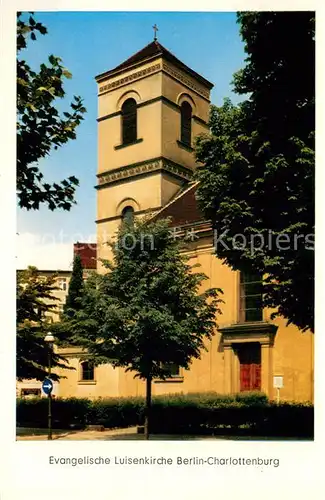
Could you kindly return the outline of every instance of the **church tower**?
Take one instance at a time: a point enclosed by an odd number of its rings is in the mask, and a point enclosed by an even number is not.
[[[155,37],[154,41],[116,67],[97,76],[98,92],[98,122],[97,225],[98,258],[110,258],[110,248],[104,243],[113,237],[122,219],[126,217],[138,216],[161,209],[188,183],[196,166],[193,151],[194,136],[208,131],[208,117],[212,84],[179,60],[159,43]]]

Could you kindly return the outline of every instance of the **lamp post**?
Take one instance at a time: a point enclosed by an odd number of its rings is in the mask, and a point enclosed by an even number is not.
[[[45,337],[44,340],[48,345],[48,378],[51,379],[51,374],[52,356],[53,344],[55,340],[55,339],[51,332],[48,332]],[[52,440],[52,399],[51,390],[48,395],[48,440]]]

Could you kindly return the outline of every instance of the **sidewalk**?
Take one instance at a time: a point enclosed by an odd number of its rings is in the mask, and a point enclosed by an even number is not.
[[[128,438],[123,436],[135,435],[140,437],[140,439],[143,438],[143,435],[137,434],[137,427],[131,427],[123,429],[115,429],[100,431],[89,430],[75,431],[67,431],[65,432],[53,430],[52,435],[52,440],[107,440],[115,438],[120,435],[123,440]],[[40,434],[38,433],[34,435],[26,435],[16,436],[16,441],[38,441],[47,440],[47,429],[44,429],[44,433]]]
[[[68,440],[72,441],[87,440],[144,440],[144,434],[137,433],[137,427],[129,427],[129,428],[98,431],[91,430],[77,431],[71,431],[56,433],[53,431],[52,439],[57,440],[64,441]],[[150,435],[150,440],[208,440],[223,439],[222,437],[204,436],[161,435],[156,434]],[[47,441],[47,433],[46,429],[44,434],[19,436],[15,437],[17,441]]]
[[[53,440],[57,440],[64,441],[68,440],[72,441],[85,440],[144,440],[144,434],[137,434],[137,427],[128,427],[130,428],[118,429],[113,429],[101,431],[90,430],[76,431],[57,431],[53,430]],[[171,441],[186,440],[215,440],[246,441],[312,441],[312,439],[303,438],[281,437],[282,438],[263,436],[259,437],[255,436],[224,436],[220,435],[216,436],[194,435],[178,435],[150,434],[150,441],[157,440]],[[47,441],[47,430],[45,429],[41,431],[39,429],[37,434],[33,435],[29,434],[28,435],[16,436],[17,441]],[[44,433],[40,434],[39,433],[44,431]]]

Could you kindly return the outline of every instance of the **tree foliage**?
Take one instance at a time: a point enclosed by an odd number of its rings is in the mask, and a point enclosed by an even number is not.
[[[71,140],[76,138],[76,127],[80,124],[86,110],[80,97],[75,95],[70,110],[59,114],[56,104],[57,98],[61,99],[66,95],[63,86],[64,78],[71,78],[71,74],[64,67],[60,58],[53,55],[49,55],[48,64],[42,63],[38,72],[34,71],[20,55],[26,47],[30,40],[36,40],[36,34],[45,35],[48,29],[41,23],[36,21],[33,14],[26,18],[26,14],[19,12],[17,19],[17,161],[17,189],[19,206],[28,209],[38,209],[41,204],[45,204],[52,210],[59,208],[69,210],[74,202],[74,195],[78,181],[73,175],[58,183],[51,184],[46,182],[38,164],[41,159],[46,157],[55,149]]]
[[[52,275],[47,277],[40,276],[36,267],[30,267],[26,270],[18,272],[17,281],[17,366],[16,375],[19,380],[26,379],[32,379],[43,380],[47,374],[49,347],[44,340],[45,335],[51,328],[52,323],[51,318],[51,314],[56,311],[56,299],[54,292],[58,289],[55,285],[56,276]],[[63,358],[54,352],[52,358],[52,363],[53,367],[62,367],[66,368]],[[56,381],[59,377],[54,373],[51,377]]]
[[[251,12],[238,14],[238,20],[247,55],[245,67],[234,75],[234,90],[247,98],[239,106],[235,106],[227,99],[221,107],[212,107],[210,121],[212,135],[199,138],[197,145],[197,159],[206,166],[198,171],[198,201],[205,214],[212,221],[217,237],[216,254],[234,269],[255,271],[264,275],[264,305],[275,309],[275,313],[283,316],[303,330],[314,327],[314,152],[315,105],[314,90],[315,63],[314,18],[312,12]]]
[[[124,367],[128,371],[134,372],[136,376],[147,381],[147,407],[150,408],[151,382],[155,377],[164,379],[170,375],[168,364],[174,363],[187,369],[193,358],[199,358],[205,346],[205,339],[210,339],[214,332],[216,317],[220,300],[217,289],[203,290],[203,284],[206,278],[203,273],[194,273],[184,257],[179,253],[179,244],[171,239],[167,221],[150,222],[146,221],[136,221],[134,225],[124,224],[119,231],[116,245],[112,246],[114,257],[114,262],[103,261],[108,272],[88,280],[85,286],[86,292],[82,301],[83,307],[70,322],[71,332],[74,332],[73,342],[86,348],[90,357],[96,364],[109,362],[114,366]]]
[[[81,305],[80,299],[82,296],[84,288],[83,269],[82,263],[80,255],[76,254],[74,258],[73,266],[68,292],[64,306],[63,312],[68,316],[73,316],[76,310],[80,309]]]

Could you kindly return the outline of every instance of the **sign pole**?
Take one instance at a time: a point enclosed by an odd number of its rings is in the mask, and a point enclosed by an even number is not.
[[[55,339],[51,332],[47,332],[47,333],[44,339],[48,346],[48,378],[45,378],[42,385],[43,392],[48,395],[48,440],[52,440],[52,398],[51,394],[53,389],[53,383],[51,380],[51,374],[52,354],[53,344],[55,341]]]
[[[48,395],[48,440],[52,440],[52,399],[51,390]],[[48,370],[49,380],[51,377],[51,353],[52,355],[51,348],[51,344],[49,347],[49,356],[48,354],[49,364]]]
[[[278,386],[277,391],[277,403],[279,406],[280,400],[280,389]]]

